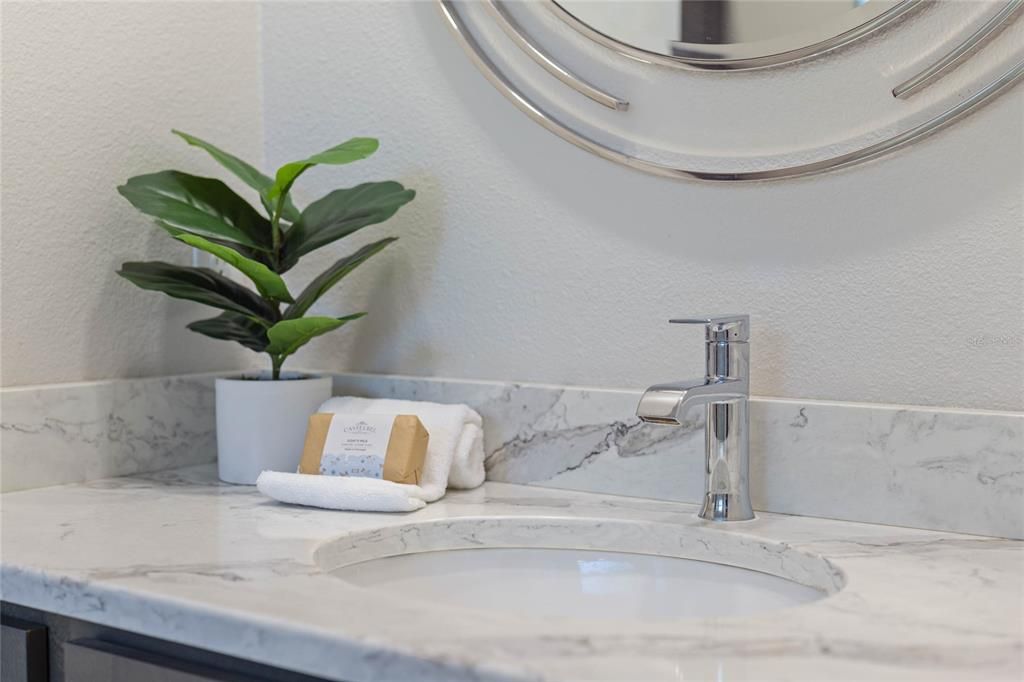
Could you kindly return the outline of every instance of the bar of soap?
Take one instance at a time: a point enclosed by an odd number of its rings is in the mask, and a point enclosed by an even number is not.
[[[387,480],[398,483],[419,484],[430,436],[416,415],[380,415],[317,413],[310,417],[303,451],[298,470],[302,474],[369,477]]]

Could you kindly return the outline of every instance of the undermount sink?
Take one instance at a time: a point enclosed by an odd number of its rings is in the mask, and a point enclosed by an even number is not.
[[[824,595],[820,590],[756,571],[693,560],[592,550],[491,548],[455,550],[411,554],[368,561],[334,570],[333,575],[360,586],[384,589],[397,596],[523,616],[585,618],[616,616],[650,621],[749,614],[817,600]]]
[[[320,546],[315,561],[327,573],[358,587],[380,590],[392,596],[519,617],[573,619],[613,618],[645,622],[750,615],[815,601],[841,589],[843,574],[824,558],[755,537],[698,526],[595,519],[501,517],[497,518],[468,518],[410,524],[346,536]]]

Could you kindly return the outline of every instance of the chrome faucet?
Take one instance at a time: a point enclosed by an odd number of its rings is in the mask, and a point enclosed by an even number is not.
[[[717,521],[740,521],[754,518],[748,491],[749,447],[748,410],[749,386],[749,315],[724,315],[670,320],[673,324],[704,324],[706,333],[706,377],[652,386],[644,392],[637,409],[637,415],[643,422],[672,425],[680,425],[685,412],[695,405],[706,405],[706,434],[705,495],[699,516],[703,519]]]

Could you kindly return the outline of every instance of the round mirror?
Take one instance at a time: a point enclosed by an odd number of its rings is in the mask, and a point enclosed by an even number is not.
[[[987,0],[983,2],[927,2],[920,0],[493,0],[438,0],[442,15],[474,63],[503,95],[537,122],[566,141],[606,159],[659,176],[707,181],[744,182],[803,177],[867,162],[930,136],[1024,80],[1024,21],[1024,0]],[[760,72],[750,71],[813,58],[813,65]],[[729,70],[749,70],[742,78]]]
[[[666,61],[712,68],[755,68],[789,61],[828,50],[855,39],[908,9],[915,0],[634,0],[627,2],[610,2],[606,0],[554,0],[553,9],[568,23],[593,39],[626,54],[649,61]]]

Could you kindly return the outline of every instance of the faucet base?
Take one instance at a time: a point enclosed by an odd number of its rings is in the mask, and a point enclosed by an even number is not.
[[[748,496],[736,494],[706,493],[702,508],[698,515],[702,519],[710,521],[741,521],[750,520],[755,518]]]

